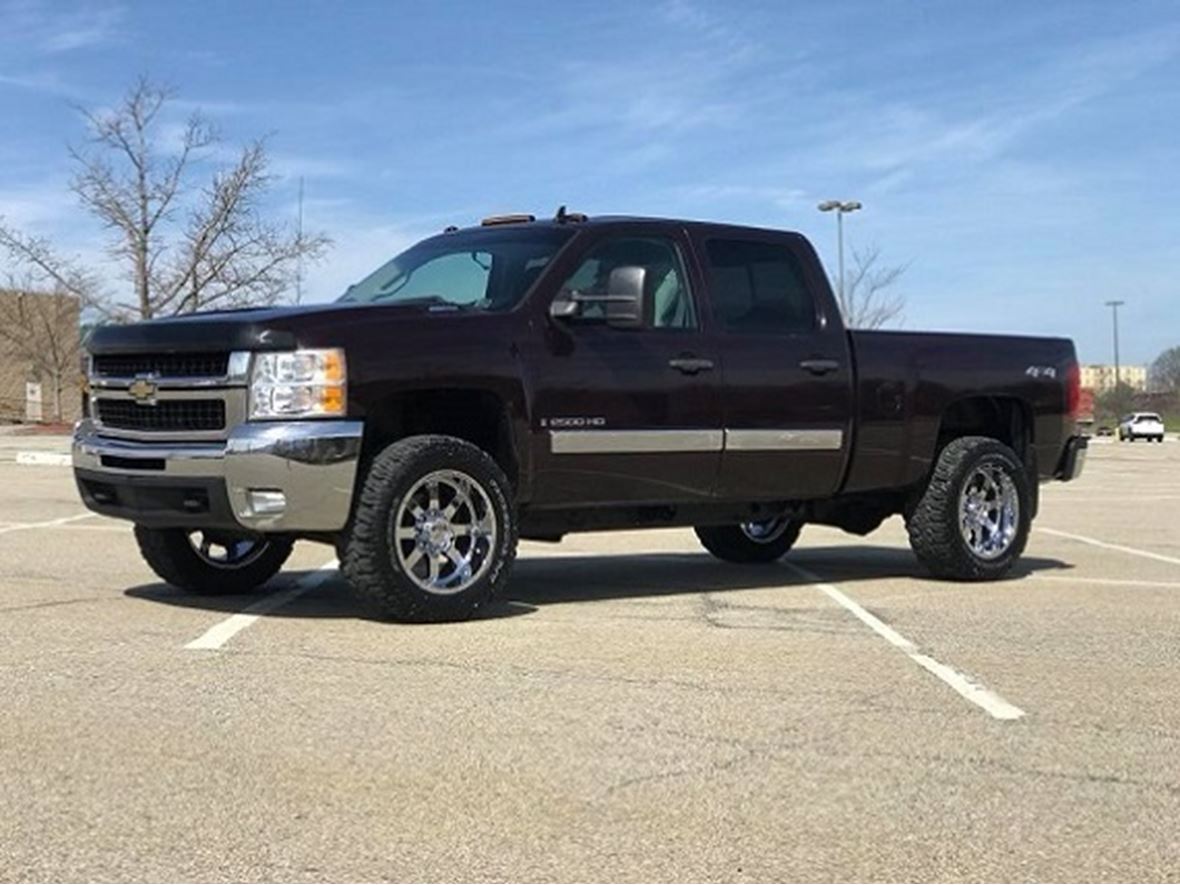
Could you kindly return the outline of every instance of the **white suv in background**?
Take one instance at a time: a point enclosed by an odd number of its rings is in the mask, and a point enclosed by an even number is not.
[[[1158,442],[1164,442],[1165,426],[1157,413],[1137,412],[1124,417],[1118,426],[1118,439],[1132,441],[1140,439],[1154,440]]]

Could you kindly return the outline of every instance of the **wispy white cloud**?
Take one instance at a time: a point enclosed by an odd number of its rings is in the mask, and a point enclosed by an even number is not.
[[[0,43],[12,49],[17,48],[51,54],[65,53],[120,41],[124,34],[126,12],[123,6],[99,2],[87,3],[68,8],[58,4],[33,0],[9,0],[0,5],[0,21],[4,21],[4,29],[0,36]]]
[[[878,177],[868,186],[888,191],[913,178],[917,169],[949,160],[957,165],[986,163],[1001,156],[1041,129],[1061,125],[1069,116],[1180,55],[1180,28],[1170,27],[1095,41],[1087,45],[1072,45],[1021,71],[1020,82],[1003,81],[995,84],[988,95],[969,100],[950,90],[922,106],[906,101],[877,103],[871,90],[861,97],[853,118],[855,122],[824,142],[829,161],[843,163],[851,171],[866,170]]]
[[[718,13],[687,0],[666,0],[655,7],[657,13],[670,23],[706,43],[715,55],[730,62],[753,59],[763,53],[764,44],[734,22],[737,18],[728,12],[724,14]]]

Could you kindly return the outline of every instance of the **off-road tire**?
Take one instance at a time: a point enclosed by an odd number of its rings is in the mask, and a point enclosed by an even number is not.
[[[911,547],[919,559],[934,576],[945,579],[965,581],[993,580],[1003,577],[1022,553],[1026,545],[1031,524],[1031,499],[1028,475],[1014,452],[1007,446],[993,438],[973,436],[953,440],[941,451],[927,486],[907,519],[907,527]],[[999,465],[1015,486],[1019,508],[1017,530],[1009,547],[997,558],[989,560],[976,555],[964,540],[959,527],[959,501],[963,486],[976,467],[989,462]]]
[[[781,534],[768,541],[756,541],[747,536],[738,525],[700,526],[693,528],[701,543],[712,555],[726,562],[745,564],[770,563],[778,560],[787,553],[798,539],[803,523],[792,520]]]
[[[439,435],[408,436],[386,447],[372,461],[362,483],[350,525],[342,544],[341,568],[357,597],[378,614],[392,620],[411,622],[455,621],[472,617],[506,586],[516,554],[518,531],[508,478],[494,460],[480,448],[457,438]],[[439,470],[461,470],[481,485],[496,514],[497,528],[491,563],[481,577],[469,587],[452,595],[440,595],[421,588],[404,572],[393,545],[391,525],[400,504],[420,478]]]
[[[166,583],[189,592],[206,595],[227,595],[249,593],[264,584],[280,571],[292,551],[294,540],[285,536],[265,536],[258,542],[264,545],[259,553],[240,565],[214,565],[202,558],[189,541],[189,530],[178,528],[151,528],[136,524],[134,532],[142,557],[156,574]]]

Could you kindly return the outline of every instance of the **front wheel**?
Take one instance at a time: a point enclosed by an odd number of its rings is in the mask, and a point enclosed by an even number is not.
[[[155,573],[167,583],[190,592],[211,595],[247,593],[265,583],[281,569],[292,551],[294,541],[284,536],[252,536],[214,530],[192,530],[180,528],[159,529],[136,525],[134,533],[142,556]]]
[[[415,436],[395,442],[377,455],[365,477],[348,535],[342,542],[341,568],[358,596],[381,614],[399,621],[448,621],[469,618],[505,586],[515,557],[518,532],[507,479],[495,461],[479,448],[460,439],[444,436]]]
[[[1031,500],[1028,476],[1013,450],[998,441],[987,437],[965,437],[951,441],[941,452],[928,485],[908,519],[907,526],[911,546],[922,563],[937,577],[958,580],[988,580],[1002,577],[1024,550],[1030,528]]]
[[[699,540],[708,551],[721,560],[738,563],[769,563],[777,560],[787,553],[798,539],[802,526],[801,522],[783,517],[774,519],[723,526],[701,526],[694,529]]]

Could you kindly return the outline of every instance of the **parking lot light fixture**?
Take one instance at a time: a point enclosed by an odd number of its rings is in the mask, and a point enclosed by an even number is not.
[[[822,212],[835,211],[837,220],[838,242],[838,284],[839,300],[843,310],[845,303],[845,279],[842,222],[843,215],[863,208],[863,204],[859,201],[826,200],[818,204],[817,208]]]
[[[1118,308],[1126,303],[1124,300],[1111,300],[1103,303],[1112,309],[1113,333],[1113,348],[1115,375],[1115,383],[1114,387],[1116,394],[1120,385],[1120,367],[1119,344],[1118,313]]]

